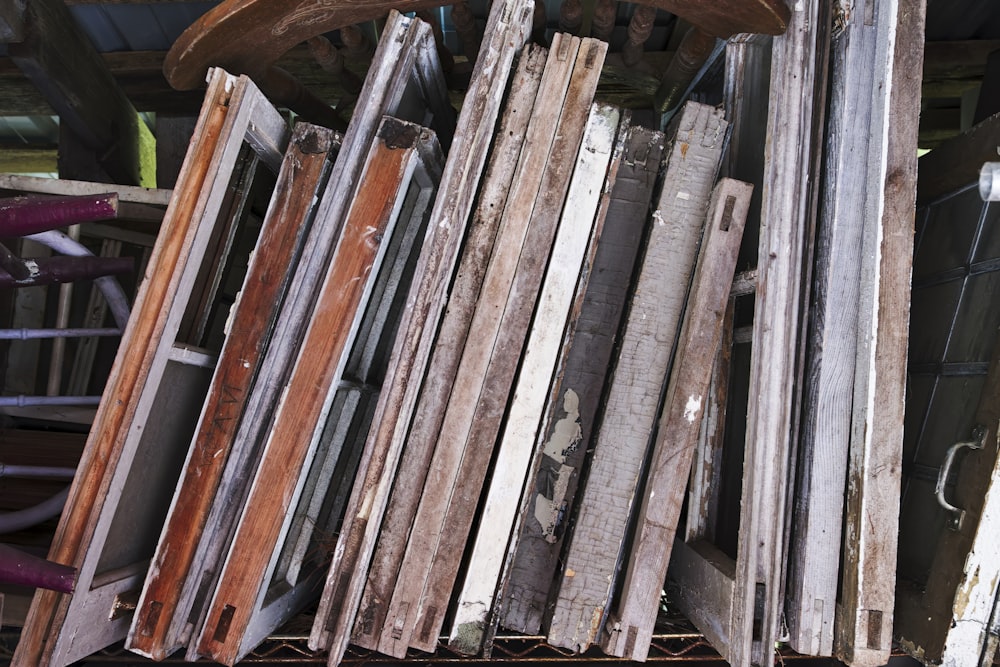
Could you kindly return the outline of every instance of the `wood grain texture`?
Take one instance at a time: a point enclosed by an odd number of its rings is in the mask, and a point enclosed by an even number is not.
[[[328,647],[331,665],[339,664],[346,648],[367,577],[370,560],[410,421],[430,354],[459,251],[487,155],[515,54],[522,49],[530,30],[531,6],[523,0],[508,0],[491,8],[486,34],[475,68],[468,97],[473,102],[463,106],[428,228],[428,233],[407,301],[382,392],[373,422],[378,425],[369,435],[316,618],[309,640],[311,648]]]
[[[183,644],[182,630],[190,609],[183,609],[175,621],[183,584],[191,568],[195,550],[237,430],[292,272],[293,261],[307,232],[312,199],[301,194],[316,191],[327,171],[329,152],[340,141],[330,131],[300,123],[294,133],[280,171],[274,199],[265,218],[258,244],[262,251],[256,253],[248,270],[199,424],[157,552],[150,567],[127,644],[130,650],[160,660]]]
[[[663,408],[659,420],[632,547],[624,573],[619,600],[606,625],[602,645],[606,653],[641,661],[647,657],[659,606],[660,597],[689,478],[692,458],[701,427],[701,419],[710,388],[713,363],[722,337],[723,323],[750,201],[752,185],[724,178],[713,191],[698,259],[692,280]]]
[[[595,229],[597,212],[610,161],[620,114],[616,108],[595,103],[590,111],[556,234],[521,359],[521,368],[512,389],[510,404],[496,447],[497,451],[471,552],[467,558],[465,579],[454,600],[456,610],[450,632],[449,646],[463,654],[478,653],[488,632],[494,606],[494,598],[503,575],[508,554],[518,534],[522,490],[535,453],[534,448],[549,390],[560,354],[564,331],[575,324],[571,311],[578,282],[589,247],[596,247]]]
[[[557,219],[568,185],[572,162],[581,140],[587,112],[598,76],[593,65],[601,59],[582,47],[579,39],[561,35],[553,40],[539,89],[538,98],[513,186],[506,205],[495,250],[489,265],[449,400],[428,477],[441,484],[422,496],[402,569],[413,573],[415,585],[396,587],[379,650],[393,654],[408,645],[434,651],[490,457],[494,446],[556,228]],[[419,572],[426,572],[425,581],[419,581]]]
[[[120,431],[134,412],[139,387],[144,383],[156,342],[165,324],[165,310],[176,292],[179,277],[174,273],[193,240],[198,193],[208,177],[212,154],[220,138],[232,89],[232,79],[220,70],[215,70],[210,78],[205,102],[178,181],[186,186],[173,192],[163,226],[163,232],[150,260],[152,275],[170,275],[170,279],[144,282],[133,306],[131,319],[123,335],[105,392],[109,398],[99,408],[67,502],[49,552],[49,560],[79,567],[93,530],[91,510],[99,510],[110,472],[120,457],[123,437]],[[50,656],[57,626],[54,615],[62,597],[52,592],[37,592],[33,600],[12,665],[39,667]]]
[[[918,114],[913,110],[921,91],[909,68],[922,62],[924,10],[906,2],[882,2],[876,6],[873,19],[877,28],[875,69],[881,80],[873,99],[868,154],[862,258],[850,454],[848,472],[841,598],[837,618],[836,654],[842,661],[858,667],[873,667],[886,663],[891,652],[898,532],[911,274],[912,270]]]
[[[672,548],[668,572],[670,577],[667,587],[668,594],[677,607],[698,629],[715,648],[731,645],[734,615],[735,561],[709,542],[702,540],[696,540],[689,543],[677,538]]]
[[[712,187],[718,169],[727,125],[720,112],[705,105],[687,104],[669,131],[674,134],[668,153],[663,189],[660,193],[635,290],[630,301],[628,318],[598,433],[593,445],[593,458],[564,564],[547,639],[553,645],[583,651],[599,639],[605,612],[615,586],[617,568],[647,451],[657,418],[657,412],[678,331]]]
[[[419,24],[397,14],[391,14],[360,93],[358,110],[353,116],[319,202],[312,226],[276,327],[276,332],[267,351],[236,438],[241,444],[231,454],[195,560],[203,565],[186,583],[185,595],[191,599],[188,604],[203,608],[192,620],[193,627],[186,631],[190,636],[189,655],[197,655],[195,630],[204,624],[206,598],[214,589],[219,570],[213,565],[222,561],[249,490],[250,483],[280,396],[286,384],[309,321],[319,288],[341,230],[345,213],[357,186],[364,166],[364,160],[383,115],[408,116],[417,108],[425,109],[438,104],[425,99],[423,88],[413,85],[421,49],[430,47],[429,37]]]
[[[785,513],[796,409],[796,380],[799,370],[803,286],[808,274],[809,241],[807,234],[815,215],[814,179],[821,112],[824,107],[825,37],[826,23],[821,15],[822,2],[807,2],[796,6],[788,32],[773,40],[760,230],[750,375],[751,398],[748,407],[733,629],[727,659],[738,664],[771,664],[780,616],[786,528]]]
[[[164,280],[176,280],[174,297],[161,308],[162,326],[148,345],[144,380],[133,388],[134,407],[117,435],[117,460],[102,481],[102,504],[92,510],[86,548],[81,550],[77,593],[62,601],[57,611],[50,660],[63,665],[125,637],[132,614],[109,612],[119,595],[130,596],[143,577],[175,484],[215,362],[214,355],[197,352],[191,354],[177,339],[182,317],[194,301],[198,275],[209,260],[205,253],[224,208],[233,173],[246,143],[256,146],[263,163],[278,165],[288,131],[282,118],[245,77],[234,82],[230,106],[206,170],[206,177],[195,194],[197,202],[190,213],[197,222],[183,259],[174,266],[175,273]],[[147,423],[156,424],[173,419],[174,429],[146,428]]]
[[[649,217],[655,183],[661,165],[664,139],[662,133],[639,126],[630,126],[611,191],[609,193],[603,230],[591,268],[580,286],[584,293],[577,295],[579,314],[574,331],[568,333],[560,369],[547,400],[545,420],[535,446],[542,454],[528,486],[534,492],[526,507],[504,594],[500,625],[526,634],[538,634],[566,530],[565,520],[573,508],[580,470],[591,439],[640,244]],[[551,455],[571,413],[565,412],[565,396],[570,392],[576,395],[579,438],[575,446],[561,446],[557,455]],[[543,523],[538,517],[547,513],[550,518]]]
[[[843,498],[850,439],[861,271],[862,234],[865,223],[866,168],[870,158],[869,133],[858,128],[871,126],[876,90],[883,78],[870,66],[876,57],[878,26],[856,19],[832,40],[830,109],[825,141],[823,179],[825,184],[820,205],[814,274],[809,313],[808,352],[799,448],[794,519],[787,586],[787,611],[791,646],[801,653],[832,656],[844,507]]]
[[[522,146],[544,66],[546,49],[529,45],[523,53],[511,83],[511,90],[501,115],[496,144],[493,148],[473,214],[445,314],[441,323],[423,390],[420,395],[381,528],[352,635],[352,642],[365,648],[375,649],[384,623],[388,602],[400,572],[400,566],[441,424],[441,420],[475,308]]]
[[[391,233],[398,210],[400,189],[404,188],[413,169],[412,156],[423,132],[414,126],[387,118],[383,123],[366,161],[363,177],[348,212],[304,338],[300,354],[280,402],[243,513],[227,555],[198,643],[199,653],[226,664],[234,664],[242,655],[242,639],[265,584],[261,577],[277,541],[284,516],[294,499],[298,478],[316,444],[315,426],[326,410],[328,397],[341,375],[366,302],[385,250],[384,238]]]

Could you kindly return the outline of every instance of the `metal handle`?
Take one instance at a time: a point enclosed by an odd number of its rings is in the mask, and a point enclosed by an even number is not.
[[[949,515],[949,528],[956,531],[961,529],[965,514],[964,510],[949,503],[945,496],[945,487],[951,471],[952,466],[959,450],[966,448],[976,450],[984,447],[987,434],[987,428],[981,425],[976,425],[972,432],[972,440],[956,443],[949,448],[939,472],[935,488],[935,493],[938,503]]]

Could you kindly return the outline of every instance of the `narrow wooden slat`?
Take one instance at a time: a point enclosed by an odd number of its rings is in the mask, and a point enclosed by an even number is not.
[[[670,581],[667,589],[671,599],[677,607],[699,630],[714,647],[725,647],[731,643],[734,612],[735,561],[709,542],[701,541],[686,542],[678,538],[674,542],[669,565]]]
[[[333,382],[342,374],[346,354],[359,326],[360,309],[369,297],[374,273],[384,254],[383,238],[391,233],[400,187],[404,188],[413,169],[412,156],[421,137],[421,131],[389,118],[382,124],[367,160],[363,177],[345,221],[302,344],[302,353],[297,360],[279,406],[239,524],[230,547],[198,641],[198,652],[230,666],[242,657],[242,639],[266,582],[260,578],[277,540],[283,518],[294,497],[296,483],[316,441],[314,427],[323,412]]]
[[[590,247],[595,247],[600,231],[596,217],[615,141],[620,112],[612,106],[596,104],[591,109],[573,172],[563,211],[521,361],[521,369],[512,390],[512,399],[498,443],[493,472],[486,493],[472,550],[467,560],[465,581],[455,598],[456,611],[450,633],[449,645],[461,654],[479,653],[493,616],[494,602],[509,550],[515,546],[522,489],[532,460],[546,398],[561,349],[564,329],[575,325],[570,312],[577,283]]]
[[[860,667],[872,667],[886,663],[891,652],[896,570],[911,273],[912,269],[918,114],[913,110],[921,91],[909,68],[919,65],[922,58],[924,10],[906,2],[884,1],[875,6],[873,16],[878,33],[874,67],[882,79],[872,107],[865,213],[866,224],[862,242],[861,286],[846,509],[841,598],[837,617],[836,654],[842,661]]]
[[[162,536],[148,574],[126,645],[130,650],[160,660],[183,644],[189,609],[179,603],[184,584],[192,565],[196,548],[246,405],[286,290],[292,276],[293,260],[299,253],[308,228],[313,197],[303,197],[302,192],[316,192],[328,170],[329,151],[340,143],[329,131],[302,123],[297,126],[279,173],[275,196],[265,218],[258,243],[261,250],[254,254],[235,308],[208,396]]]
[[[352,642],[365,648],[376,648],[392,591],[400,572],[400,566],[441,423],[444,405],[458,365],[460,350],[465,341],[516,167],[544,66],[546,51],[540,47],[530,45],[522,54],[500,122],[496,143],[492,151],[457,272],[455,285],[451,288],[447,313],[440,326],[435,347],[453,350],[452,354],[437,353],[431,359],[423,392],[420,397],[383,521],[352,635]]]
[[[123,336],[104,394],[115,399],[102,402],[94,421],[90,437],[67,501],[68,510],[63,513],[49,552],[49,560],[78,567],[92,531],[90,511],[98,505],[106,484],[105,477],[114,467],[120,454],[121,443],[120,429],[134,411],[138,392],[146,377],[155,342],[164,328],[164,313],[178,287],[176,279],[144,282],[133,308],[133,315]],[[185,188],[174,191],[164,222],[162,240],[157,245],[150,263],[154,275],[171,275],[184,256],[192,240],[198,193],[208,176],[212,155],[221,133],[231,92],[232,80],[217,69],[210,78],[204,106],[179,178]],[[38,667],[43,664],[43,656],[51,653],[54,638],[50,639],[60,598],[52,592],[38,592],[33,601],[11,665]]]
[[[826,32],[829,22],[822,18],[823,3],[810,1],[795,6],[788,32],[773,39],[760,230],[750,375],[751,396],[748,408],[733,627],[727,659],[735,663],[770,664],[773,660],[775,639],[778,635],[784,565],[785,511],[795,418],[803,291],[808,268],[808,232],[815,214],[815,180],[818,128],[824,106]]]
[[[490,262],[443,420],[428,479],[442,482],[440,487],[425,486],[401,570],[411,572],[413,580],[395,588],[379,650],[393,654],[409,645],[431,651],[435,647],[485,474],[535,300],[570,174],[571,157],[578,148],[597,75],[594,66],[602,57],[583,50],[578,39],[561,35],[553,41],[537,98],[548,111],[530,123],[512,192],[508,196],[495,251]],[[549,155],[563,156],[557,168]]]
[[[697,265],[695,269],[663,409],[660,418],[631,553],[627,563],[619,600],[605,625],[604,651],[642,662],[647,657],[659,606],[660,597],[701,424],[701,417],[710,387],[712,364],[722,336],[722,327],[750,200],[752,185],[724,178],[713,191]]]
[[[637,125],[630,127],[609,199],[602,236],[590,271],[581,287],[586,291],[577,297],[580,311],[575,331],[567,333],[567,344],[559,373],[547,399],[545,420],[535,446],[543,454],[527,487],[535,494],[524,510],[520,534],[505,588],[500,625],[522,633],[537,634],[558,562],[568,517],[573,507],[581,467],[591,438],[639,247],[649,215],[655,181],[659,172],[664,140],[663,134]],[[573,416],[564,409],[567,394],[575,395],[579,440],[576,445],[565,433],[565,420]]]
[[[720,162],[727,125],[720,112],[702,104],[687,104],[670,130],[674,135],[667,159],[666,171],[637,283],[629,307],[629,316],[596,440],[590,470],[560,577],[558,593],[548,633],[549,643],[582,652],[599,639],[604,615],[615,586],[617,564],[623,549],[642,469],[656,421],[658,407],[677,334],[712,186]]]
[[[487,24],[487,37],[474,70],[468,99],[475,101],[463,107],[431,217],[425,247],[417,266],[391,358],[383,391],[372,423],[379,425],[369,435],[312,631],[309,646],[329,648],[329,664],[338,665],[344,654],[367,577],[368,566],[408,428],[446,298],[445,293],[451,278],[490,144],[515,53],[521,49],[530,31],[531,6],[523,0],[511,0],[493,5]]]

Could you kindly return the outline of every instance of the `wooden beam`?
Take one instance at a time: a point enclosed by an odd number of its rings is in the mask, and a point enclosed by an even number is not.
[[[102,166],[116,182],[135,185],[153,183],[153,167],[142,168],[143,145],[151,140],[152,136],[90,42],[78,27],[65,5],[57,0],[33,0],[26,6],[24,40],[7,47],[13,61],[37,87],[62,120],[95,155]]]
[[[12,174],[53,173],[57,172],[57,148],[50,146],[28,147],[24,146],[16,147],[0,146],[0,172]]]
[[[24,38],[24,24],[25,0],[15,0],[0,4],[0,43],[13,43],[22,41]]]

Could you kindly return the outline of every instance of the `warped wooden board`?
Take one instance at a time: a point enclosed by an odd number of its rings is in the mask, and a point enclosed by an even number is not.
[[[561,351],[564,331],[575,324],[571,311],[581,271],[590,272],[585,262],[587,256],[592,257],[603,223],[597,216],[615,141],[621,111],[609,105],[593,104],[588,118],[537,303],[522,355],[521,369],[513,386],[510,405],[496,446],[497,450],[471,551],[466,563],[464,581],[454,600],[456,610],[449,635],[449,646],[463,654],[479,653],[494,615],[494,601],[502,579],[508,554],[518,534],[522,490],[535,453],[534,449],[545,403]]]
[[[703,104],[687,103],[672,125],[663,185],[653,217],[635,289],[629,303],[629,313],[598,433],[592,445],[593,457],[558,584],[558,590],[548,629],[548,641],[552,644],[582,652],[599,639],[605,613],[615,587],[617,564],[622,552],[640,478],[657,417],[657,410],[675,343],[712,188],[721,158],[727,124],[720,112]]]
[[[561,34],[552,42],[529,129],[512,190],[508,196],[498,236],[445,411],[428,478],[417,512],[401,570],[412,574],[395,588],[378,650],[393,655],[404,653],[407,645],[427,651],[434,651],[475,509],[536,299],[570,177],[572,159],[578,151],[603,52],[598,44]]]
[[[224,344],[172,504],[147,576],[125,647],[159,661],[184,644],[190,608],[178,605],[220,477],[212,473],[214,462],[230,451],[259,366],[262,360],[313,213],[315,199],[302,193],[315,193],[323,184],[329,168],[330,151],[340,144],[339,135],[301,122],[295,129],[283,159],[274,195],[258,240],[260,250],[254,254],[229,324],[229,334]]]
[[[878,160],[882,147],[877,138],[884,119],[877,116],[877,89],[884,84],[883,74],[871,65],[885,48],[887,18],[879,14],[875,21],[852,20],[832,39],[830,108],[825,140],[822,199],[820,203],[815,265],[809,314],[809,334],[793,523],[786,591],[790,646],[804,654],[832,656],[844,508],[843,490],[846,482],[857,345],[858,308],[861,290],[862,241],[867,215],[865,199],[869,181],[865,175],[870,160]]]
[[[520,533],[505,585],[499,625],[525,634],[538,634],[565,535],[565,522],[573,506],[580,470],[590,442],[640,244],[649,216],[654,187],[660,167],[664,140],[662,133],[633,124],[629,127],[623,153],[615,158],[619,161],[613,187],[609,193],[603,231],[589,272],[581,283],[576,306],[580,311],[575,328],[567,333],[560,368],[547,399],[546,414],[535,447],[542,453],[527,487],[532,494],[523,510]],[[565,399],[571,392],[576,398],[575,413],[565,412]],[[567,423],[579,425],[579,435],[572,429],[567,440]]]
[[[411,120],[419,108],[419,120],[427,119],[427,113],[448,102],[437,97],[439,72],[425,65],[423,53],[434,48],[425,25],[392,13],[359,97],[361,103],[351,122],[323,190],[318,194],[319,204],[287,295],[275,325],[275,331],[262,361],[234,440],[236,446],[201,471],[206,480],[216,476],[216,492],[178,602],[181,618],[187,619],[179,637],[183,642],[194,642],[194,631],[204,623],[205,605],[214,588],[219,572],[216,564],[222,561],[245,502],[256,465],[280,395],[286,383],[310,317],[318,289],[339,234],[345,212],[359,180],[363,162],[382,116],[388,114]],[[198,647],[188,645],[193,655]]]
[[[288,525],[288,510],[295,504],[305,472],[322,434],[322,428],[367,303],[416,165],[438,150],[433,133],[386,116],[378,130],[328,268],[298,356],[277,410],[246,502],[196,642],[198,654],[232,665],[263,638],[259,631],[250,632],[252,619],[266,605],[271,557]]]
[[[874,9],[877,59],[871,64],[883,79],[873,96],[865,211],[866,225],[862,242],[861,287],[858,324],[851,439],[846,501],[841,595],[837,617],[836,656],[846,663],[861,667],[878,666],[887,662],[892,648],[895,583],[897,560],[910,292],[912,268],[919,114],[914,110],[920,95],[920,82],[912,77],[912,67],[922,65],[924,34],[924,7],[902,2],[880,2]]]
[[[370,560],[431,350],[479,182],[493,136],[496,120],[507,86],[514,57],[524,44],[530,31],[532,8],[525,0],[509,0],[492,6],[482,46],[473,73],[467,98],[473,102],[463,106],[430,220],[423,251],[418,262],[390,360],[385,381],[373,421],[377,427],[372,429],[364,450],[309,641],[311,648],[328,648],[330,665],[339,665],[346,648],[367,577]]]
[[[511,83],[511,89],[501,115],[496,144],[493,148],[457,270],[455,284],[450,291],[447,314],[442,320],[435,345],[438,351],[431,359],[423,389],[419,399],[382,525],[352,635],[352,642],[365,648],[376,649],[387,609],[383,601],[389,599],[400,572],[400,566],[443,417],[443,405],[447,400],[474,311],[523,143],[545,62],[546,49],[530,44],[522,54]]]
[[[48,558],[78,568],[81,585],[72,597],[37,594],[13,664],[33,665],[66,664],[124,637],[131,619],[129,599],[134,603],[156,541],[156,532],[169,504],[169,496],[183,457],[180,442],[191,436],[214,363],[214,356],[174,340],[204,252],[243,144],[248,143],[277,170],[287,133],[283,120],[246,78],[237,81],[221,70],[212,71],[205,103],[179,179],[183,186],[174,190],[156,247],[122,342],[75,481]],[[145,429],[145,424],[165,422],[177,423],[177,429]],[[143,471],[155,471],[155,479],[147,479]]]
[[[691,285],[666,395],[657,430],[632,547],[624,573],[619,599],[605,624],[605,635],[602,645],[606,653],[645,662],[652,637],[664,581],[701,425],[701,416],[711,384],[712,364],[722,337],[722,328],[753,186],[733,179],[723,179],[713,191],[698,259]]]
[[[733,664],[768,664],[772,662],[782,606],[782,587],[785,564],[786,507],[796,414],[804,288],[808,283],[809,231],[815,216],[818,139],[824,105],[826,32],[829,22],[821,13],[825,5],[815,2],[797,4],[787,34],[773,39],[763,185],[749,385],[752,389],[748,409],[732,635],[729,647],[717,647]]]

